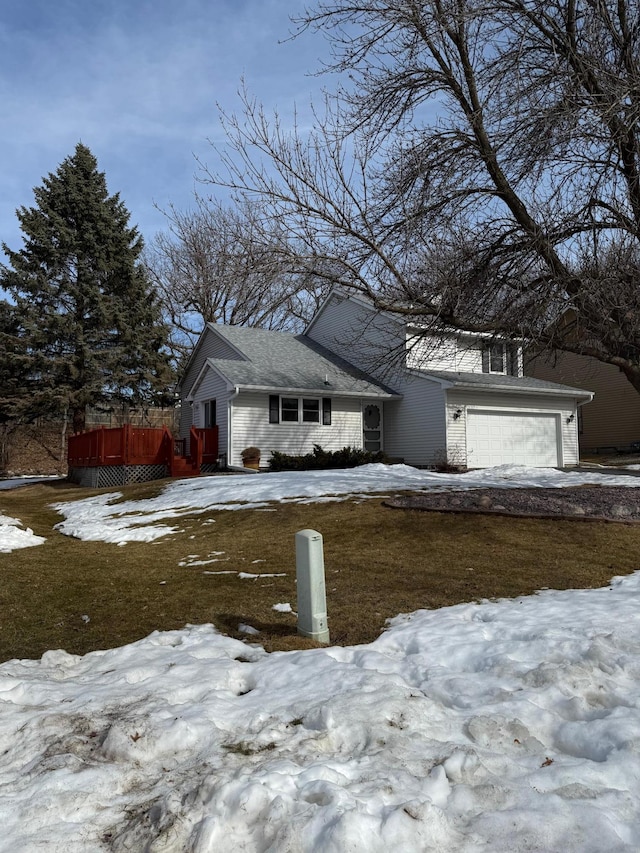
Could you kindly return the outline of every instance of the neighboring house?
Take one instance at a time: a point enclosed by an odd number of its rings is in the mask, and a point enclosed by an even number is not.
[[[578,463],[577,408],[593,397],[589,391],[523,376],[521,346],[456,334],[427,339],[419,329],[408,327],[402,318],[376,311],[365,299],[334,289],[301,335],[208,324],[196,347],[181,382],[181,436],[187,438],[190,426],[218,425],[220,450],[232,466],[241,466],[240,452],[248,445],[260,446],[264,466],[272,449],[296,454],[310,451],[314,443],[331,450],[348,445],[383,451],[412,465],[429,466],[445,462],[471,467],[484,467],[508,463],[538,466],[566,466]]]
[[[581,453],[614,448],[629,449],[640,441],[640,395],[617,367],[599,361],[593,358],[570,353],[558,352],[550,355],[544,354],[527,360],[526,373],[540,379],[584,386],[594,391],[595,395],[592,403],[580,410],[579,435]]]

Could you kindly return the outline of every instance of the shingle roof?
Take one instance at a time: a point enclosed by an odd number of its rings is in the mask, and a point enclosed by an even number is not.
[[[443,371],[435,371],[424,369],[416,372],[427,378],[431,377],[451,383],[454,387],[463,388],[475,388],[487,390],[509,391],[531,393],[537,392],[557,395],[587,397],[592,393],[590,391],[530,377],[518,377],[502,374]]]
[[[212,328],[249,360],[207,359],[207,364],[213,366],[233,384],[243,387],[280,390],[284,389],[306,391],[322,394],[339,394],[363,396],[400,396],[394,391],[305,336],[256,328],[209,324]]]

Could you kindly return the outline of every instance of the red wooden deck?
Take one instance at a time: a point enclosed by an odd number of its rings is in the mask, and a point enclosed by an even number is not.
[[[102,427],[73,435],[68,440],[68,467],[96,467],[122,465],[148,465],[167,464],[171,476],[183,476],[188,473],[199,474],[203,463],[216,463],[218,458],[218,427],[203,429],[191,427],[188,452],[182,439],[176,440],[167,427],[157,428],[144,428],[125,425],[117,428],[106,428]]]

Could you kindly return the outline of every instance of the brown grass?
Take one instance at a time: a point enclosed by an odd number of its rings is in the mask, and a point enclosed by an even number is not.
[[[368,643],[381,633],[387,619],[399,613],[483,599],[528,594],[543,588],[597,587],[606,584],[612,576],[637,570],[640,527],[593,522],[587,523],[391,510],[378,499],[313,505],[274,504],[274,511],[245,510],[212,512],[182,517],[178,525],[185,531],[150,544],[131,543],[123,547],[75,540],[51,529],[60,518],[48,505],[55,501],[88,497],[96,492],[63,485],[44,484],[0,493],[0,512],[17,517],[48,541],[43,545],[0,556],[0,661],[13,657],[39,657],[46,649],[59,648],[75,653],[117,646],[146,636],[151,632],[210,622],[227,634],[263,644],[269,651],[311,647],[313,643],[297,635],[295,615],[273,611],[274,603],[289,602],[296,610],[294,532],[313,527],[324,535],[328,613],[332,644]],[[211,575],[206,571],[285,572],[286,576],[243,580],[236,575]],[[206,560],[212,551],[224,551],[223,561],[203,566],[179,566],[190,553]],[[128,500],[156,495],[163,486],[155,483],[125,488]],[[239,623],[248,623],[262,632],[254,639],[238,632]]]

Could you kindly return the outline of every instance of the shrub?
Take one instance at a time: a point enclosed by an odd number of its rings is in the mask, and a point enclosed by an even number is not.
[[[254,446],[250,446],[242,450],[240,455],[242,459],[253,459],[260,458],[260,449]]]
[[[365,450],[348,446],[336,451],[326,451],[319,444],[315,444],[311,453],[299,455],[291,455],[272,450],[268,468],[272,471],[305,470],[314,470],[355,467],[369,463],[384,462],[386,458],[382,451],[373,453]]]

